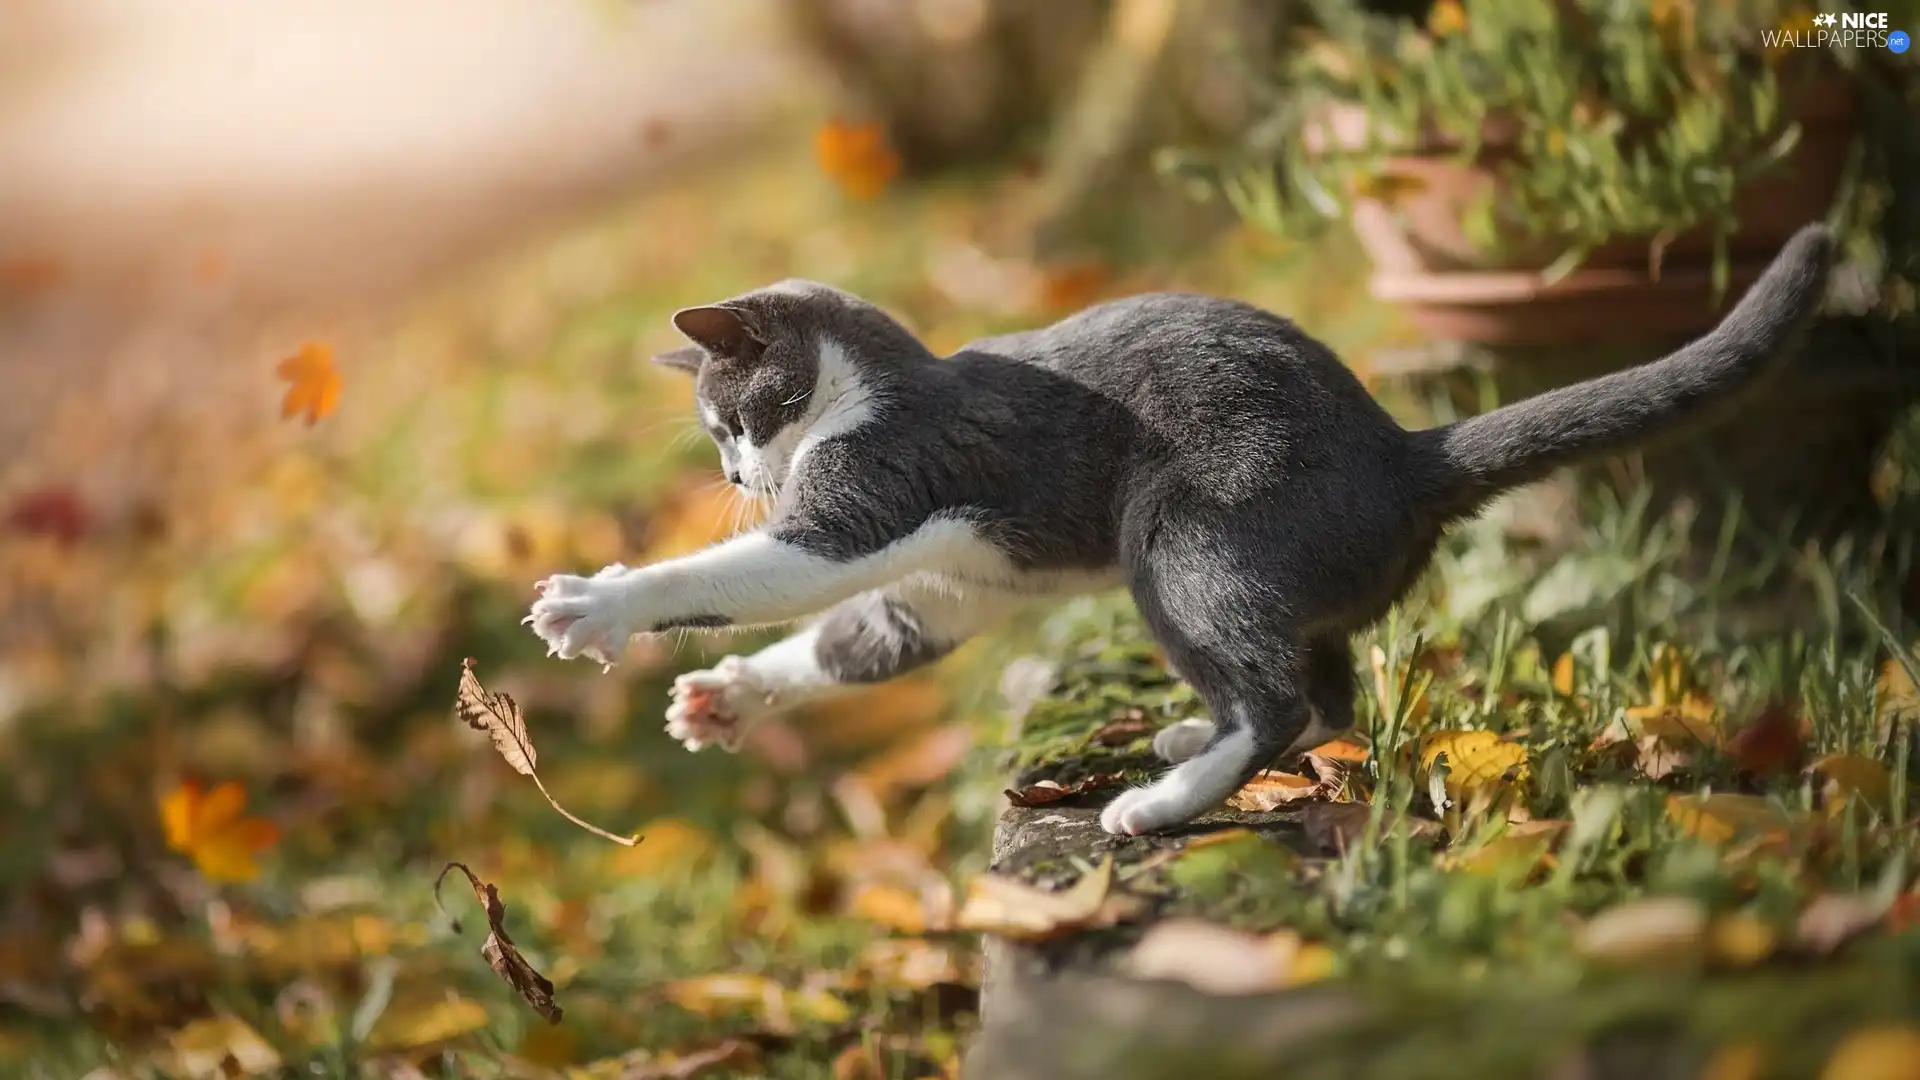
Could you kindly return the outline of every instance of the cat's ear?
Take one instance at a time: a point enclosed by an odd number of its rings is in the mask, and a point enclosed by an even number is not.
[[[737,360],[749,360],[757,358],[764,345],[754,334],[739,312],[732,307],[715,305],[682,309],[673,315],[675,327],[713,356]]]
[[[699,345],[686,346],[653,356],[652,362],[661,366],[685,372],[689,374],[697,374],[707,355],[706,350]]]

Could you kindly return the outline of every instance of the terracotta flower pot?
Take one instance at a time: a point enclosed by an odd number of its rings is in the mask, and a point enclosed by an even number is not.
[[[1489,121],[1476,158],[1462,161],[1457,144],[1429,132],[1412,139],[1409,151],[1389,158],[1390,186],[1399,192],[1390,202],[1364,197],[1356,199],[1351,221],[1375,265],[1374,295],[1402,306],[1413,323],[1434,338],[1490,344],[1552,344],[1564,341],[1633,341],[1682,336],[1709,328],[1799,226],[1825,215],[1837,192],[1856,121],[1856,101],[1851,83],[1834,77],[1813,84],[1801,111],[1802,139],[1782,166],[1740,191],[1735,204],[1741,227],[1729,240],[1729,294],[1715,304],[1711,286],[1712,234],[1704,227],[1671,238],[1664,246],[1658,279],[1649,271],[1653,237],[1623,237],[1594,251],[1576,272],[1548,286],[1537,273],[1560,255],[1564,246],[1515,236],[1491,253],[1470,242],[1461,224],[1490,190],[1498,213],[1502,169],[1515,155],[1519,129],[1512,121]],[[1359,106],[1331,106],[1308,133],[1307,146],[1355,150],[1366,146],[1369,119]]]

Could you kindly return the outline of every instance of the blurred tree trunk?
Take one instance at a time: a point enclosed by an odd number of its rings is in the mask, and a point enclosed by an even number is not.
[[[1041,131],[1074,82],[1113,0],[790,0],[791,17],[802,40],[833,69],[862,108],[882,123],[908,171],[921,172],[1003,158]]]
[[[1077,248],[1094,247],[1110,254],[1165,255],[1169,248],[1199,244],[1233,220],[1222,206],[1197,204],[1156,174],[1152,157],[1164,146],[1218,141],[1239,134],[1252,119],[1267,73],[1271,71],[1293,6],[1264,0],[1116,0],[1097,48],[1054,128],[1047,161],[1048,186],[1035,237],[1043,257],[1061,256]]]

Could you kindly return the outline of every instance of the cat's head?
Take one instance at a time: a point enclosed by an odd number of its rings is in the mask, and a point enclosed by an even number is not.
[[[727,479],[750,493],[770,498],[784,486],[796,455],[807,436],[862,423],[872,400],[873,378],[866,361],[875,354],[919,345],[896,322],[856,297],[817,283],[789,280],[711,305],[683,309],[673,316],[674,325],[694,344],[653,357],[656,363],[694,375],[698,422],[717,447]]]

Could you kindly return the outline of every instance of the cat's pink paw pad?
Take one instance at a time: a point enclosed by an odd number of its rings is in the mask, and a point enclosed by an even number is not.
[[[766,692],[751,675],[740,657],[727,657],[712,669],[685,673],[676,679],[672,691],[672,699],[666,714],[666,732],[692,752],[710,745],[718,745],[729,751],[736,750],[751,723],[769,710]]]

